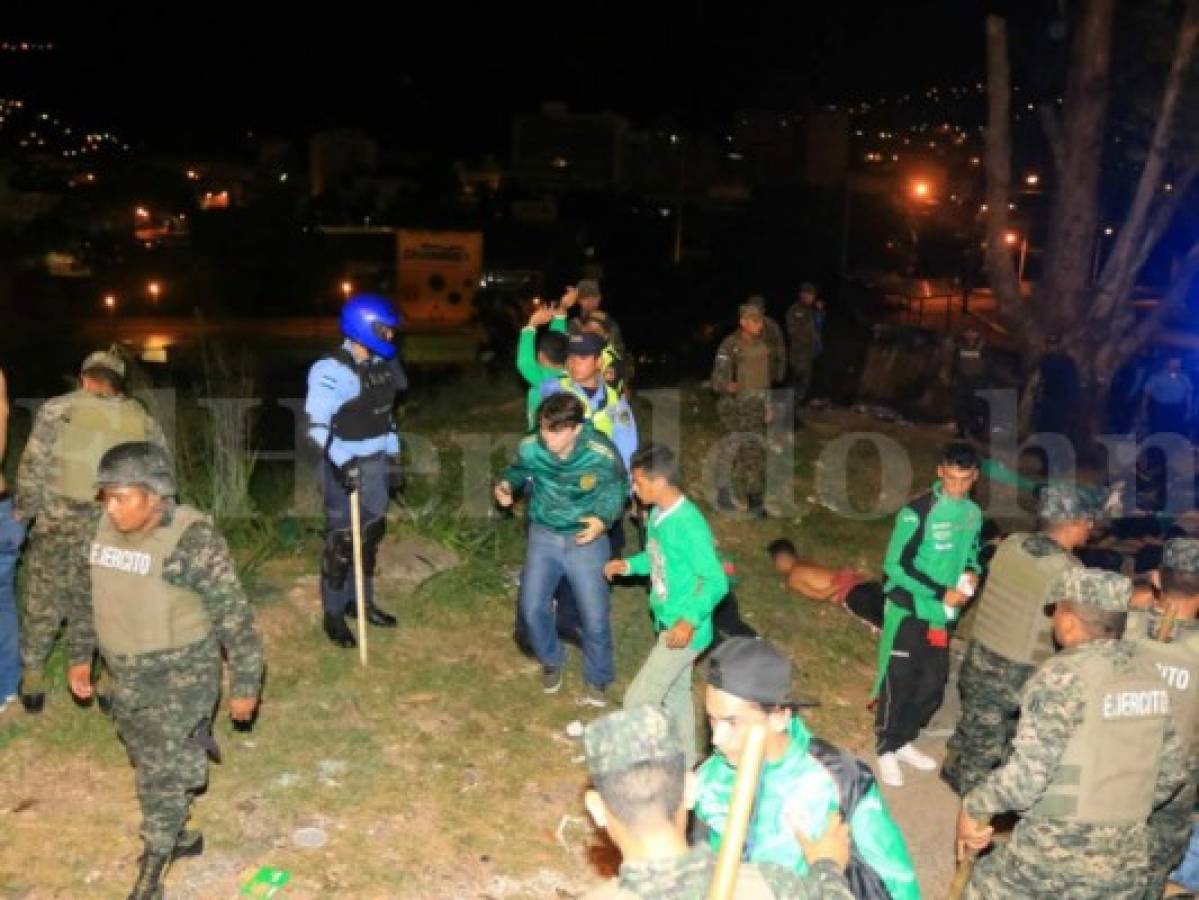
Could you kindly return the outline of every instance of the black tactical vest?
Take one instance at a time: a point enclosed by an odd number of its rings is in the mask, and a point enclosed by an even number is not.
[[[344,404],[331,418],[331,436],[341,440],[354,441],[374,438],[386,435],[392,430],[392,418],[396,395],[406,387],[406,379],[396,360],[385,360],[373,355],[359,363],[346,348],[338,348],[328,356],[349,368],[359,378],[360,390],[358,396]]]

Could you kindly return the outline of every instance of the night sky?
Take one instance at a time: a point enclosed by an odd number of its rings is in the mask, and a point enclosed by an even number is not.
[[[739,106],[802,110],[811,102],[853,100],[936,84],[975,81],[983,74],[983,10],[977,2],[772,4],[613,2],[505,3],[474,11],[471,4],[397,4],[389,11],[325,3],[304,14],[298,4],[264,11],[261,4],[103,8],[99,3],[69,15],[31,11],[7,16],[0,28],[3,38],[55,41],[56,53],[9,55],[0,60],[0,83],[10,95],[25,96],[77,118],[83,126],[119,129],[142,147],[215,150],[231,145],[248,129],[291,136],[322,127],[356,125],[399,144],[472,154],[490,150],[506,156],[511,113],[534,110],[542,100],[561,100],[584,112],[611,108],[643,126],[669,122],[683,128],[716,131]]]

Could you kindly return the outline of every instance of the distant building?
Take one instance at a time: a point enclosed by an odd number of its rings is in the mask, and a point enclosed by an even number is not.
[[[513,122],[512,172],[520,181],[536,187],[569,187],[591,189],[603,189],[617,186],[621,180],[623,139],[628,130],[628,121],[611,113],[582,114],[569,112],[564,104],[546,103],[538,114],[515,116]]]
[[[336,188],[345,180],[373,172],[377,166],[379,157],[379,148],[377,143],[364,133],[349,129],[315,133],[309,141],[309,184],[311,197],[320,197]]]

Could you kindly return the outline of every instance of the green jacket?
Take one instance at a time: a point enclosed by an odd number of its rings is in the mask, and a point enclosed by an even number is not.
[[[900,624],[910,615],[915,615],[933,629],[944,629],[954,613],[948,613],[942,601],[948,588],[954,587],[965,571],[981,572],[978,556],[982,517],[979,507],[969,497],[958,500],[944,497],[940,481],[936,481],[931,489],[899,510],[884,560],[884,590],[888,597],[884,612],[883,633],[879,645],[878,668],[873,694],[878,695]],[[911,610],[894,601],[900,591],[911,598]]]
[[[695,628],[690,648],[705,650],[713,640],[712,611],[728,592],[728,581],[723,565],[716,552],[711,531],[700,510],[689,498],[681,497],[674,506],[664,510],[655,509],[649,518],[646,550],[627,559],[630,575],[651,576],[650,608],[657,631],[667,630],[683,618]]]
[[[776,762],[764,761],[754,815],[747,834],[744,858],[753,863],[776,863],[804,874],[808,869],[804,854],[787,821],[788,809],[806,833],[817,839],[826,829],[829,813],[840,810],[839,790],[832,774],[808,751],[812,738],[801,720],[794,716],[790,727],[791,743],[782,758]],[[894,900],[919,900],[920,892],[914,869],[900,830],[890,815],[875,783],[856,804],[848,820],[851,838],[863,862],[880,877]],[[697,770],[699,786],[695,815],[708,829],[709,843],[718,849],[725,827],[736,771],[719,753],[714,753]]]
[[[580,530],[580,520],[586,516],[598,516],[608,528],[621,515],[629,490],[628,477],[616,449],[611,442],[585,422],[573,450],[565,460],[550,452],[537,434],[523,439],[518,447],[515,461],[504,470],[502,477],[512,488],[515,497],[532,489],[528,515],[531,522],[561,534],[572,534]]]
[[[560,377],[565,371],[563,367],[545,366],[538,362],[536,349],[537,329],[531,326],[526,326],[520,331],[516,359],[516,365],[519,373],[529,386],[526,399],[528,431],[534,431],[536,423],[536,411],[541,401],[540,386],[547,380]],[[565,334],[567,330],[566,317],[562,315],[556,315],[549,324],[549,330]]]

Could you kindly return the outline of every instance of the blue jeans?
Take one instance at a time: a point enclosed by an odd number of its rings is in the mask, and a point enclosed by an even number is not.
[[[1199,828],[1193,828],[1190,837],[1186,852],[1177,870],[1171,874],[1169,880],[1192,891],[1199,890]]]
[[[326,543],[326,556],[322,566],[321,593],[324,612],[340,615],[356,600],[352,559],[350,555],[351,527],[350,496],[340,482],[332,464],[323,459],[321,466]],[[364,583],[364,604],[373,603],[373,578],[375,558],[388,506],[387,475],[388,461],[386,455],[379,454],[360,458],[361,486],[359,490],[361,523],[363,533]],[[330,565],[330,554],[349,563]],[[376,523],[377,532],[372,532],[371,523]]]
[[[0,500],[0,702],[17,692],[21,671],[19,631],[14,592],[15,570],[26,528],[24,523],[13,518],[11,499]]]
[[[576,602],[582,631],[583,675],[588,684],[604,688],[614,680],[613,650],[609,616],[609,586],[602,573],[603,566],[609,560],[610,544],[606,534],[583,546],[576,545],[574,534],[561,535],[534,523],[529,529],[525,563],[520,585],[519,609],[528,629],[529,641],[536,656],[543,666],[559,668],[564,664],[564,649],[559,639],[551,600],[558,584],[564,577],[568,581]]]

